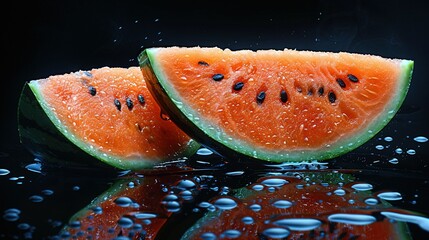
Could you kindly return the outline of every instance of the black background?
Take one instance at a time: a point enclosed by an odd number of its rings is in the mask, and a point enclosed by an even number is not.
[[[26,81],[42,78],[52,75],[107,66],[118,66],[125,67],[138,64],[136,58],[143,48],[153,46],[214,46],[233,49],[281,49],[286,48],[304,50],[331,51],[345,51],[380,55],[384,57],[412,59],[416,62],[411,88],[404,105],[418,111],[418,118],[422,123],[420,134],[428,134],[427,79],[424,69],[429,69],[429,63],[425,58],[429,52],[427,33],[429,23],[424,1],[323,1],[260,1],[250,2],[192,1],[112,1],[76,1],[32,1],[28,3],[14,1],[10,7],[3,9],[1,16],[3,18],[1,31],[2,78],[1,108],[3,113],[1,117],[1,134],[3,146],[18,144],[16,109],[21,88]]]

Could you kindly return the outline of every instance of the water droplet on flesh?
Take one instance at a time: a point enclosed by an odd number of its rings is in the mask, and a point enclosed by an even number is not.
[[[364,202],[368,205],[376,205],[380,202],[375,198],[366,198]]]
[[[190,180],[182,180],[178,183],[177,187],[179,188],[186,189],[191,189],[195,187],[196,186],[194,182]]]
[[[271,178],[267,179],[261,182],[261,184],[266,185],[264,186],[274,187],[278,187],[282,186],[287,183],[288,183],[288,181],[284,179],[276,178]]]
[[[292,202],[285,200],[278,200],[276,201],[272,204],[272,205],[277,208],[282,209],[288,208],[292,206]]]
[[[264,186],[259,184],[254,185],[252,188],[252,189],[256,191],[260,191],[263,190]]]
[[[336,222],[340,223],[356,225],[367,225],[372,223],[376,221],[376,219],[374,216],[363,214],[350,214],[343,213],[339,214],[333,214],[329,216],[328,215],[328,220],[332,222]]]
[[[379,197],[381,199],[389,201],[394,201],[401,200],[402,198],[401,194],[398,192],[384,192],[377,195],[377,197]]]
[[[262,209],[261,205],[257,204],[253,204],[249,206],[250,209],[256,212],[260,211]]]
[[[227,198],[220,198],[216,200],[213,205],[222,210],[229,210],[234,208],[238,205],[237,204],[233,199]]]
[[[128,197],[119,197],[113,201],[119,206],[124,207],[128,207],[134,202]]]
[[[234,238],[238,238],[241,234],[241,232],[237,230],[233,229],[228,230],[224,231],[221,235],[224,237],[222,238],[229,238],[233,239]]]
[[[290,233],[287,229],[275,227],[270,228],[266,229],[261,233],[264,235],[269,238],[280,239],[286,238]]]
[[[214,233],[208,232],[206,233],[204,233],[200,235],[201,239],[204,240],[216,240],[216,235]]]
[[[274,224],[287,228],[294,231],[307,231],[312,230],[320,226],[322,223],[320,220],[308,218],[289,218],[287,219],[283,219],[275,221]]]
[[[148,219],[157,217],[157,215],[152,213],[135,213],[134,216],[135,218],[140,219]]]
[[[254,221],[252,217],[248,216],[242,218],[242,222],[245,224],[252,224]]]
[[[121,217],[118,221],[118,225],[124,228],[129,228],[133,226],[134,224],[133,220],[127,217]]]
[[[351,187],[357,191],[368,191],[373,189],[373,186],[371,184],[363,183],[358,183],[360,184],[355,184],[351,186]]]
[[[334,192],[334,194],[340,196],[344,196],[346,193],[346,191],[342,189],[336,189]]]

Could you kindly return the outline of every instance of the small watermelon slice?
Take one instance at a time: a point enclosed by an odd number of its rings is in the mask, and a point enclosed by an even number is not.
[[[45,79],[31,81],[26,84],[21,95],[19,106],[19,129],[21,141],[37,158],[53,160],[78,163],[80,160],[79,166],[89,165],[97,161],[92,162],[85,159],[94,157],[111,166],[118,168],[135,170],[145,168],[162,161],[190,155],[198,149],[199,144],[191,139],[172,122],[162,118],[160,108],[152,97],[148,90],[138,67],[122,68],[114,68],[105,67],[88,71],[80,71],[68,74],[51,76]]]
[[[189,135],[204,145],[223,155],[244,158],[259,159],[276,162],[320,160],[333,158],[353,150],[370,139],[392,119],[404,100],[410,83],[414,62],[410,60],[389,59],[378,56],[344,52],[338,53],[289,50],[232,51],[227,49],[192,47],[146,48],[139,56],[140,67],[153,95],[172,120]]]

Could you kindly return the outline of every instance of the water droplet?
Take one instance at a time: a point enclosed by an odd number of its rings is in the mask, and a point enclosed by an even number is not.
[[[31,201],[36,203],[41,202],[45,199],[41,196],[37,195],[32,195],[34,196],[30,196],[29,199]]]
[[[81,224],[80,221],[72,221],[67,225],[71,228],[76,229],[80,228]]]
[[[200,235],[201,239],[204,240],[216,240],[216,235],[214,233],[208,232],[206,233],[204,233]]]
[[[389,160],[389,163],[394,164],[398,164],[399,162],[400,161],[396,158],[393,158]]]
[[[257,204],[253,204],[249,206],[250,209],[256,212],[260,211],[262,209],[261,205]]]
[[[133,220],[127,217],[121,217],[118,221],[118,225],[124,228],[129,228],[133,226],[134,224]]]
[[[252,188],[252,189],[256,191],[260,191],[263,190],[264,186],[259,184],[254,185]]]
[[[379,197],[381,199],[389,201],[394,201],[401,200],[402,198],[401,194],[398,192],[384,192],[377,195],[377,197]]]
[[[365,203],[368,205],[376,205],[380,202],[375,198],[367,198],[366,200],[365,198]]]
[[[287,228],[294,231],[307,231],[312,230],[320,226],[322,223],[320,220],[308,218],[290,218],[286,219],[281,219],[274,222],[274,224]]]
[[[334,192],[334,194],[340,196],[344,196],[346,193],[346,191],[342,189],[336,189]]]
[[[41,191],[42,193],[43,194],[47,196],[53,195],[54,191],[49,189],[46,189]]]
[[[180,207],[181,207],[179,202],[175,201],[169,201],[165,203],[165,204],[167,211],[172,212],[176,212],[180,211]]]
[[[428,140],[429,139],[423,136],[417,136],[419,137],[415,137],[414,140],[415,141],[421,143],[427,142]]]
[[[238,238],[241,234],[241,232],[237,230],[233,229],[230,229],[225,231],[221,234],[222,236],[222,238]]]
[[[17,225],[18,229],[23,230],[28,230],[30,227],[30,225],[26,223],[21,223]]]
[[[266,229],[261,233],[264,235],[269,238],[279,239],[286,238],[290,233],[287,229],[275,227],[270,228]]]
[[[206,148],[200,148],[199,150],[198,148],[197,154],[200,155],[205,156],[213,154],[214,153],[210,150]]]
[[[207,208],[212,205],[211,203],[203,201],[204,202],[201,202],[198,206],[202,208]]]
[[[7,175],[11,172],[7,169],[0,169],[0,176],[5,175]]]
[[[38,163],[34,163],[26,165],[25,168],[29,171],[37,173],[41,173],[42,169],[42,166],[40,162],[36,162]]]
[[[394,151],[398,154],[402,154],[403,152],[404,151],[400,148],[398,148]]]
[[[140,219],[148,219],[157,217],[157,215],[152,213],[135,213],[134,216],[135,218]]]
[[[288,208],[292,206],[292,202],[285,200],[278,200],[276,201],[272,204],[272,205],[277,208],[282,209]]]
[[[179,188],[186,189],[191,189],[195,187],[196,186],[194,182],[190,180],[182,180],[178,183],[177,187]]]
[[[9,208],[11,209],[7,209],[3,212],[6,214],[9,213],[18,214],[18,215],[22,212],[18,209],[14,208]]]
[[[362,214],[349,214],[343,213],[345,214],[339,213],[341,214],[333,214],[329,216],[328,215],[328,220],[332,222],[337,222],[346,224],[359,225],[365,225],[370,224],[376,221],[376,218],[370,215]]]
[[[242,222],[245,224],[252,224],[254,221],[252,217],[248,216],[242,218]]]
[[[134,202],[128,197],[119,197],[113,201],[119,206],[124,207],[128,207]]]
[[[373,186],[371,184],[363,183],[358,183],[360,184],[355,184],[351,186],[351,187],[357,191],[368,191],[373,189]]]
[[[288,181],[284,179],[276,178],[271,178],[267,179],[261,182],[261,184],[266,185],[264,186],[274,187],[278,187],[282,186],[287,183],[288,183]]]
[[[178,197],[174,194],[169,194],[165,196],[163,200],[164,201],[174,201],[178,200]]]
[[[193,196],[191,191],[187,190],[183,190],[185,191],[180,192],[180,197],[181,195],[182,199],[187,201],[192,200]]]
[[[374,147],[378,150],[383,150],[384,148],[384,146],[382,145],[377,145]]]
[[[388,142],[394,141],[393,140],[393,138],[388,136],[383,139]]]
[[[392,212],[381,212],[381,214],[391,219],[396,221],[403,222],[413,223],[418,225],[424,230],[429,232],[429,218],[407,214],[404,214]]]
[[[413,149],[409,149],[408,151],[407,149],[407,154],[411,155],[415,155],[416,153],[417,152]]]
[[[3,215],[3,219],[7,221],[17,221],[19,219],[19,215],[18,214],[13,212],[8,212],[10,213],[6,213]]]
[[[75,191],[81,190],[80,189],[80,187],[78,186],[73,186],[72,190]]]
[[[128,185],[128,187],[132,188],[136,187],[135,186],[134,182],[129,182]]]
[[[94,207],[93,206],[92,211],[96,214],[102,214],[102,208],[98,206]]]
[[[216,200],[213,205],[222,210],[229,210],[234,208],[238,205],[237,204],[233,199],[227,198],[220,198]]]
[[[232,171],[234,172],[229,172],[225,173],[226,175],[231,176],[237,176],[245,174],[244,173],[244,171]]]

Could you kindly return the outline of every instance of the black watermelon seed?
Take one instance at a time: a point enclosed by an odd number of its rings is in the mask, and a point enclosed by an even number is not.
[[[121,104],[119,100],[115,98],[114,100],[114,104],[119,111],[121,111]]]
[[[314,92],[315,91],[311,88],[309,89],[308,90],[307,95],[310,96],[312,96]]]
[[[126,104],[129,110],[133,110],[132,109],[134,105],[132,100],[128,97],[126,99]]]
[[[233,87],[234,90],[237,91],[241,90],[244,86],[244,83],[242,82],[236,82]]]
[[[262,91],[259,93],[258,94],[256,98],[256,100],[258,104],[262,104],[264,102],[266,95],[267,94],[263,91]]]
[[[90,86],[88,87],[89,93],[93,96],[97,95],[96,94],[96,88],[92,86]]]
[[[335,80],[337,81],[337,82],[341,88],[345,88],[346,86],[345,82],[341,79],[339,78]]]
[[[138,97],[138,102],[139,100],[140,104],[144,105],[142,104],[145,104],[145,100],[143,95],[139,94]]]
[[[93,76],[90,72],[86,71],[85,71],[82,73],[88,77],[93,77]]]
[[[330,93],[329,91],[328,98],[331,103],[335,103],[336,99],[336,97],[335,93],[331,91]]]
[[[318,90],[318,92],[319,96],[323,96],[324,92],[324,88],[322,87],[321,86]]]
[[[198,64],[204,66],[209,66],[209,64],[207,62],[203,61],[199,61]]]
[[[359,81],[357,77],[356,76],[352,74],[348,74],[347,76],[350,81],[356,83]]]
[[[286,103],[288,99],[288,97],[287,93],[283,88],[280,92],[280,98],[281,102]]]
[[[221,81],[224,77],[224,75],[222,74],[214,74],[212,77],[213,80],[216,81]]]

